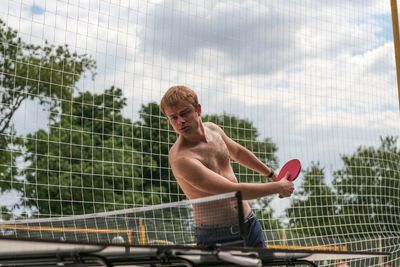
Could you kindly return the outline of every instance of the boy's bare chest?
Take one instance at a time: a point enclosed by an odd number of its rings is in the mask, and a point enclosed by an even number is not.
[[[215,172],[219,173],[221,169],[229,165],[229,152],[226,145],[221,137],[217,136],[210,139],[208,143],[204,143],[194,149],[193,152],[198,156],[200,161],[207,167]]]

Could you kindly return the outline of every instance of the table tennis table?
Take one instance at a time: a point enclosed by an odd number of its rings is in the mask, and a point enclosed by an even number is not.
[[[298,249],[261,249],[238,247],[219,247],[201,248],[193,246],[183,246],[165,245],[159,246],[141,245],[109,244],[79,243],[49,240],[35,240],[8,238],[0,237],[0,266],[127,266],[246,266],[252,266],[256,267],[267,266],[318,266],[315,262],[329,260],[367,259],[368,258],[389,256],[389,253],[375,252],[334,251]]]

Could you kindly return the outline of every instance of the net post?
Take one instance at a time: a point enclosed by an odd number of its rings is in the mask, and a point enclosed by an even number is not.
[[[244,239],[246,235],[247,234],[244,225],[244,212],[242,202],[242,196],[241,191],[237,191],[235,195],[236,197],[238,208],[238,222],[240,234]]]

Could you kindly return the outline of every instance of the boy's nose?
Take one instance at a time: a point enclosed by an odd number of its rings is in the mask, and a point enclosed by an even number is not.
[[[179,116],[178,120],[180,124],[182,124],[186,123],[186,120],[184,118],[180,117]]]

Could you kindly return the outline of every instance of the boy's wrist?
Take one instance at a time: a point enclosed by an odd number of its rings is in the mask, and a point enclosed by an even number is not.
[[[273,177],[275,173],[273,169],[271,168],[270,167],[270,172],[267,176],[267,178],[272,178]]]

